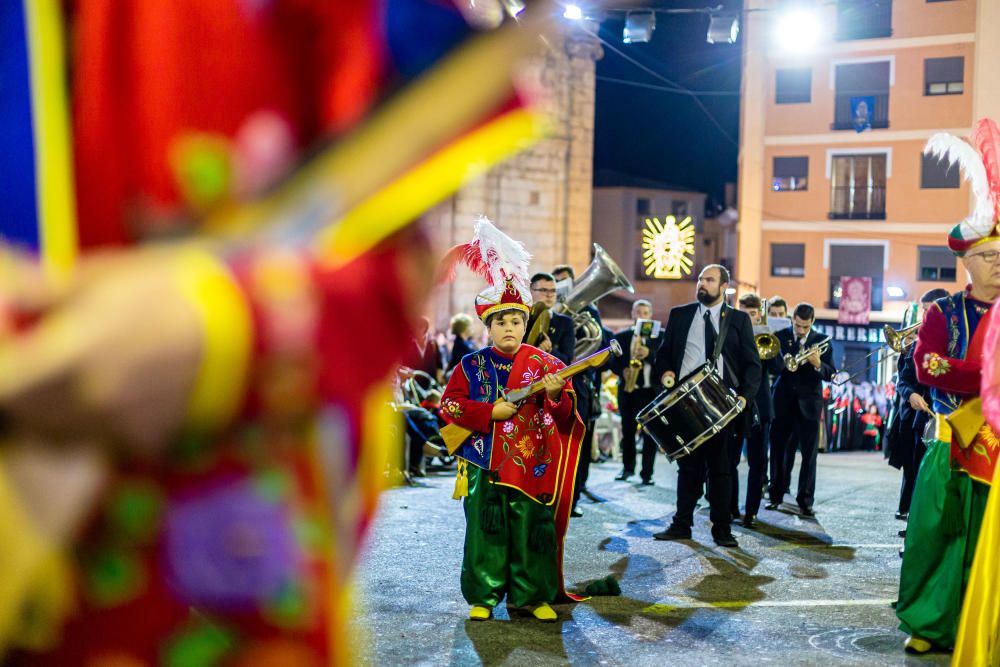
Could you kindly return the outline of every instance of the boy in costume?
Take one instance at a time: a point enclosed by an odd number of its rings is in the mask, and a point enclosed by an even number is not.
[[[1000,232],[997,228],[997,205],[1000,200],[1000,130],[991,119],[978,121],[971,137],[972,146],[954,136],[939,134],[932,137],[924,151],[959,163],[971,183],[976,204],[972,214],[953,229],[948,238],[949,247],[961,259],[972,281],[964,291],[937,300],[924,317],[914,354],[918,382],[930,388],[935,424],[934,434],[920,468],[909,515],[896,612],[907,635],[906,650],[921,653],[934,649],[950,649],[954,644],[964,592],[974,555],[1000,443],[994,430],[984,421],[979,397],[985,327],[979,323],[1000,294]]]
[[[572,502],[574,476],[584,428],[576,410],[573,386],[555,374],[565,366],[557,358],[535,347],[521,343],[531,303],[527,278],[528,255],[523,247],[481,217],[472,243],[452,250],[452,260],[463,259],[472,268],[485,274],[490,286],[476,297],[476,311],[489,330],[493,345],[465,356],[449,381],[442,400],[442,414],[446,420],[474,431],[456,452],[460,462],[455,498],[463,497],[467,526],[461,580],[462,594],[470,605],[470,620],[487,620],[506,594],[509,607],[528,608],[539,621],[552,622],[558,617],[549,604],[561,599],[575,599],[565,593],[562,571],[563,543]],[[526,386],[542,380],[545,391],[532,396],[519,405],[504,400],[506,391]]]

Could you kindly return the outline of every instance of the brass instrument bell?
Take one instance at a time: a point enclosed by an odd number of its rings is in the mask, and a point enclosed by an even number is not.
[[[883,332],[888,345],[895,353],[901,353],[910,347],[913,343],[906,340],[909,335],[918,331],[922,323],[917,323],[898,330],[888,325],[884,325]]]
[[[758,352],[759,358],[763,361],[771,360],[776,357],[780,351],[780,342],[774,333],[768,331],[754,335],[754,342]],[[759,326],[767,326],[767,300],[762,300],[761,311],[761,320]]]

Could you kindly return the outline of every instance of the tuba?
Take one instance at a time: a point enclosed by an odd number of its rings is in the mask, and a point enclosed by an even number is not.
[[[768,331],[754,335],[754,342],[757,349],[760,360],[765,361],[770,360],[776,357],[780,350],[780,342],[774,333]],[[767,326],[767,300],[762,300],[761,310],[762,314],[759,326]]]
[[[591,263],[575,282],[565,300],[559,303],[552,310],[570,316],[578,333],[574,353],[574,359],[579,359],[590,355],[600,347],[603,337],[601,327],[589,312],[583,309],[609,293],[621,289],[635,293],[631,283],[614,261],[600,245],[593,243],[594,257]]]

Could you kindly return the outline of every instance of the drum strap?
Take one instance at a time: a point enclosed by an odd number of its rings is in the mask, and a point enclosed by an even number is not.
[[[724,304],[720,311],[720,329],[716,338],[714,347],[709,361],[714,368],[721,352],[723,343],[728,329],[729,322],[727,316],[728,307]],[[707,321],[705,326],[708,326]]]

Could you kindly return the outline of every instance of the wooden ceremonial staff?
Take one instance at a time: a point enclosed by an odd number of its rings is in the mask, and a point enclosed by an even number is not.
[[[566,380],[590,368],[602,366],[610,355],[621,356],[622,350],[617,340],[612,340],[609,346],[564,368],[556,373],[561,379]],[[470,429],[451,423],[440,429],[440,434],[448,450],[449,454],[453,454],[458,448],[472,433]],[[543,381],[537,381],[528,386],[517,389],[500,398],[497,402],[506,401],[514,403],[518,403],[543,390]]]

